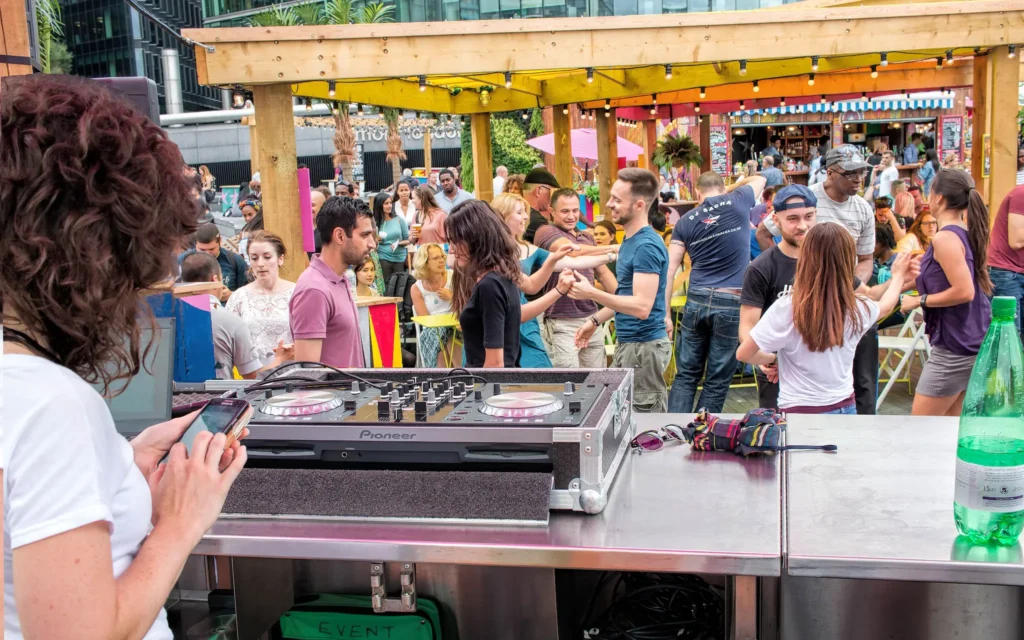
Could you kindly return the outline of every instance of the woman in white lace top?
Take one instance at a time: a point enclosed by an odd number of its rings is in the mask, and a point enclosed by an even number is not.
[[[256,280],[232,293],[226,305],[227,310],[238,315],[245,321],[264,366],[273,361],[275,349],[293,343],[289,322],[289,302],[296,284],[279,278],[279,269],[283,264],[286,250],[281,238],[269,231],[255,231],[250,237],[247,248],[248,257]]]

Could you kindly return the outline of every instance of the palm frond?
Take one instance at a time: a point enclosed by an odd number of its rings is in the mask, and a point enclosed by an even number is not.
[[[40,0],[35,4],[37,22],[41,25],[45,22],[52,34],[59,36],[63,35],[61,12],[60,6],[58,0]]]
[[[298,26],[301,24],[297,15],[292,7],[287,7],[275,6],[273,8],[254,15],[247,22],[248,25],[254,27]]]
[[[393,12],[395,7],[391,5],[386,5],[382,2],[377,2],[366,5],[363,9],[362,15],[357,17],[356,22],[362,24],[385,23],[394,22]]]
[[[324,4],[318,1],[305,4],[293,6],[293,10],[299,23],[303,25],[320,25],[326,23],[324,11]]]
[[[657,142],[652,158],[652,163],[659,167],[666,168],[672,167],[681,168],[699,164],[703,161],[699,146],[687,135],[670,135]]]
[[[324,11],[326,22],[328,24],[340,25],[351,24],[353,21],[353,5],[352,0],[325,0]]]

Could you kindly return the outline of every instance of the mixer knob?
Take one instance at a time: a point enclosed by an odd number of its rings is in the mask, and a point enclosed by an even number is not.
[[[423,381],[421,384],[421,391],[426,392],[430,389],[431,385],[430,381]]]
[[[419,400],[414,403],[414,408],[415,420],[421,422],[426,422],[428,415],[428,406],[426,402],[421,400]]]
[[[353,400],[344,400],[344,411],[352,411],[354,412],[357,408],[357,401]]]
[[[267,389],[264,393],[264,399],[270,399],[273,395],[273,394],[272,390]]]
[[[360,393],[360,389],[359,382],[357,381],[353,381],[352,383],[351,394],[356,395]]]
[[[498,383],[494,383],[493,386],[493,394],[496,395],[501,395],[501,385]]]
[[[474,398],[477,402],[482,400],[482,390],[478,390],[480,389],[474,391]]]
[[[378,414],[378,422],[389,422],[391,417],[390,403],[386,400],[379,400],[377,404]]]
[[[400,403],[401,399],[398,389],[390,391],[390,401],[393,403]]]
[[[394,383],[390,381],[389,381],[385,383],[385,392],[386,394],[390,394],[393,390],[395,387]]]
[[[285,392],[290,394],[294,392],[295,386],[294,388],[294,384],[290,383],[287,383],[285,387]]]
[[[582,405],[581,401],[574,400],[569,402],[569,413],[580,413],[582,409]]]
[[[430,404],[434,404],[436,401],[436,397],[435,390],[431,388],[428,392],[427,397],[427,402]]]

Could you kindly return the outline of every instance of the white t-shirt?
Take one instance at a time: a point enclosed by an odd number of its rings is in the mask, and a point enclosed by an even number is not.
[[[496,176],[492,182],[493,195],[496,196],[502,193],[503,188],[505,183],[505,178],[501,176]]]
[[[874,301],[858,298],[862,321],[862,330],[855,335],[847,325],[847,335],[843,345],[823,352],[810,352],[793,323],[791,296],[783,296],[769,308],[751,331],[750,336],[764,353],[777,353],[780,391],[778,401],[780,409],[798,406],[827,406],[841,402],[854,394],[852,367],[857,344],[878,318],[879,308]]]
[[[838,223],[845,227],[854,238],[859,256],[873,254],[875,242],[875,228],[874,209],[864,198],[858,195],[851,196],[842,203],[832,200],[825,191],[823,181],[812,185],[809,190],[817,197],[816,213],[817,223],[832,221]],[[768,231],[775,237],[781,234],[772,220],[772,216],[768,216],[763,221]]]
[[[12,581],[12,550],[101,520],[109,524],[114,577],[120,576],[131,563],[151,528],[152,500],[150,490],[134,460],[132,448],[116,430],[108,408],[99,394],[72,371],[33,355],[4,354],[2,360],[4,505],[4,639],[21,640],[22,636]],[[165,613],[162,608],[144,640],[172,640]]]
[[[891,196],[891,188],[893,183],[899,180],[899,174],[898,169],[894,166],[890,166],[881,173],[879,181],[879,186],[877,194],[878,197]]]

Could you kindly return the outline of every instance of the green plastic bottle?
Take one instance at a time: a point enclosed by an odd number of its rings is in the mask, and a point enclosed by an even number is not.
[[[1024,526],[1024,351],[1014,320],[1017,311],[1016,298],[996,296],[992,301],[993,319],[976,359],[967,388],[959,425],[954,503],[954,515],[958,531],[976,544],[1014,545]]]

